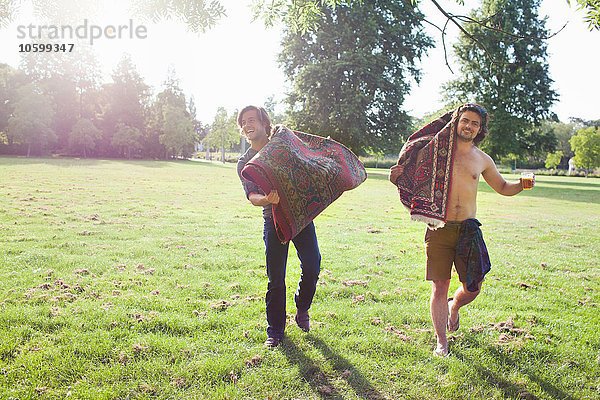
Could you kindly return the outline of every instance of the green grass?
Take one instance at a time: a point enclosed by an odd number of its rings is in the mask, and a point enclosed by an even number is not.
[[[482,182],[479,195],[479,213],[493,265],[479,298],[461,311],[461,329],[451,337],[450,358],[433,358],[434,339],[428,309],[430,286],[424,279],[423,225],[410,221],[384,171],[370,169],[367,182],[344,195],[315,220],[323,259],[321,277],[311,313],[314,328],[306,335],[289,322],[283,346],[272,351],[262,347],[265,338],[264,293],[266,289],[261,210],[246,202],[233,165],[216,163],[0,158],[0,399],[144,399],[148,398],[207,399],[466,399],[596,399],[600,397],[600,271],[599,267],[600,181],[582,178],[538,177],[536,189],[510,198],[495,194]],[[288,269],[288,314],[294,315],[293,295],[299,274],[298,260],[292,249]],[[454,277],[451,291],[459,284]]]

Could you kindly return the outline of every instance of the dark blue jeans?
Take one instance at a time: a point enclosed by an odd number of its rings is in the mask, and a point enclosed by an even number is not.
[[[268,285],[266,297],[266,310],[268,326],[267,331],[268,336],[280,339],[283,337],[286,321],[286,287],[285,280],[289,243],[282,244],[277,236],[272,218],[265,218],[263,237],[265,243],[266,263],[268,279]],[[295,303],[298,311],[306,311],[310,308],[316,289],[316,284],[319,276],[321,259],[314,225],[311,221],[292,241],[295,247],[300,261],[301,273],[299,284],[295,296]]]

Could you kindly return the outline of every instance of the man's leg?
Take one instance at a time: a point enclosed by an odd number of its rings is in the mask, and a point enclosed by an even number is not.
[[[430,302],[430,308],[431,316],[437,340],[437,346],[435,350],[436,355],[444,356],[448,354],[448,344],[446,332],[446,329],[448,321],[448,302],[447,298],[450,282],[449,278],[448,280],[432,280],[432,292]]]
[[[480,292],[481,282],[479,285],[479,289],[475,292],[471,292],[467,290],[466,283],[463,282],[461,286],[457,289],[454,295],[453,299],[447,306],[450,314],[448,324],[450,331],[454,331],[458,329],[459,309],[463,306],[468,304],[476,298]]]
[[[425,240],[427,260],[427,270],[426,279],[432,281],[432,292],[430,302],[430,308],[431,316],[437,341],[437,346],[434,351],[435,355],[444,356],[448,355],[448,345],[446,332],[448,317],[448,301],[447,297],[451,279],[451,271],[455,256],[456,239],[458,235],[458,231],[460,224],[448,222],[444,227],[434,231],[430,230],[426,230]]]
[[[297,290],[295,294],[295,301],[297,309],[296,322],[302,330],[307,331],[310,329],[309,323],[308,310],[310,308],[315,292],[320,270],[321,257],[318,245],[314,224],[312,222],[302,230],[293,240],[300,262],[301,274]]]
[[[288,244],[282,244],[277,236],[272,219],[266,219],[264,227],[264,236],[268,282],[268,286],[266,296],[266,312],[268,325],[267,330],[267,334],[269,338],[274,338],[279,340],[283,339],[286,320],[286,290],[285,279],[288,248]],[[274,343],[275,346],[279,343]]]

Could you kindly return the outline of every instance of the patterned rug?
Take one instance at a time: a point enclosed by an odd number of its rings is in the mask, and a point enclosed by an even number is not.
[[[396,183],[402,204],[409,209],[412,219],[427,223],[430,228],[435,229],[445,226],[448,196],[451,185],[452,170],[456,138],[455,119],[452,112],[448,112],[411,135],[401,150],[397,164],[403,166],[402,172]]]
[[[355,188],[366,180],[366,172],[363,165],[351,151],[341,144],[331,139],[290,130],[281,125],[271,139],[242,170],[243,177],[256,183],[267,194],[274,189],[278,191],[280,203],[273,207],[274,223],[280,240],[285,243],[291,240],[319,214],[345,191]]]

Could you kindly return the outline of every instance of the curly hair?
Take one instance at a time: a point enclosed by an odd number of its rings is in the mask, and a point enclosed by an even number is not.
[[[478,104],[474,103],[465,103],[459,107],[455,110],[452,116],[452,121],[453,129],[456,129],[458,121],[460,117],[464,112],[469,111],[475,112],[479,115],[481,119],[481,123],[478,134],[476,136],[473,140],[473,144],[477,145],[485,138],[488,133],[488,127],[489,115],[486,109],[482,106]]]

